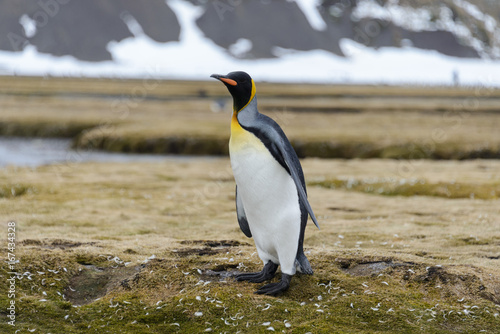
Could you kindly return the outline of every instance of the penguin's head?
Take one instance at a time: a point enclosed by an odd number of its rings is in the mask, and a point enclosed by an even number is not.
[[[238,112],[245,108],[248,103],[254,98],[256,89],[255,90],[255,85],[251,77],[245,72],[239,71],[231,72],[226,75],[212,74],[211,77],[220,80],[226,86],[233,98],[233,108],[235,112]]]

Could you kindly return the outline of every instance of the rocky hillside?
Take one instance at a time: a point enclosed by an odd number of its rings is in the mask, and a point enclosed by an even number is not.
[[[254,59],[278,57],[283,49],[304,50],[321,49],[343,57],[342,39],[350,39],[374,49],[386,46],[406,47],[411,46],[422,49],[435,50],[443,54],[458,57],[500,59],[500,6],[497,1],[485,0],[468,1],[464,0],[338,0],[296,1],[276,0],[270,1],[224,0],[212,1],[190,0],[199,10],[199,14],[192,23],[207,37],[235,58]],[[181,40],[182,21],[190,19],[173,10],[172,3],[188,0],[150,0],[142,2],[134,0],[21,0],[12,1],[0,0],[0,51],[20,52],[29,44],[37,48],[38,52],[59,56],[69,55],[81,60],[95,62],[114,60],[109,48],[111,43],[135,37],[139,31],[158,43],[167,43]]]

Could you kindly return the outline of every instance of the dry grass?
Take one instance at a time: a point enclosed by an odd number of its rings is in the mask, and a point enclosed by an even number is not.
[[[162,163],[99,164],[93,163],[45,166],[34,169],[14,168],[0,170],[0,184],[30,190],[18,195],[0,198],[0,208],[4,221],[12,220],[17,222],[16,256],[20,259],[17,269],[25,274],[18,284],[18,316],[16,329],[72,333],[85,332],[168,332],[197,333],[211,327],[213,331],[268,332],[268,327],[287,332],[361,332],[386,331],[465,332],[491,329],[498,320],[500,297],[500,273],[498,264],[500,237],[498,226],[500,215],[496,201],[470,198],[455,199],[424,192],[419,196],[387,196],[342,189],[330,189],[312,184],[335,178],[384,182],[422,180],[427,184],[473,183],[478,187],[486,188],[498,185],[500,165],[497,161],[446,162],[375,160],[329,160],[305,159],[303,164],[309,186],[309,196],[322,230],[308,226],[305,244],[316,275],[294,277],[290,291],[278,299],[252,295],[256,285],[234,282],[228,275],[236,271],[259,270],[260,264],[251,241],[239,231],[234,210],[234,183],[227,158],[166,161]],[[7,301],[3,286],[0,301],[3,309]],[[71,304],[86,305],[74,308]]]
[[[222,96],[219,83],[210,79],[208,73],[206,81],[167,81],[150,78],[139,80],[67,78],[13,77],[0,77],[0,83],[2,87],[2,94],[31,96],[32,95],[57,97],[62,95],[69,96],[130,96],[141,97],[145,91],[148,98],[166,98],[193,96]],[[477,97],[500,98],[500,90],[494,88],[478,87],[449,87],[362,85],[332,85],[310,84],[293,84],[258,82],[258,93],[262,96],[318,97],[333,96],[374,96],[397,97],[451,97],[466,98]]]
[[[258,83],[259,107],[281,124],[301,157],[346,158],[360,157],[461,159],[468,158],[488,158],[500,156],[500,119],[495,112],[500,110],[500,91],[486,88],[468,88],[356,86],[295,85]],[[5,86],[1,97],[0,134],[30,136],[63,136],[75,138],[75,146],[80,148],[101,149],[113,151],[225,155],[227,151],[227,140],[229,135],[230,101],[225,88],[218,82],[139,81],[64,79],[0,78],[11,83]],[[215,103],[216,98],[225,102],[225,107],[219,108]]]

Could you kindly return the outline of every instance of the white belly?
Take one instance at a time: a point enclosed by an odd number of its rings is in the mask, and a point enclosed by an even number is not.
[[[250,230],[254,239],[260,257],[264,263],[271,261],[281,264],[281,271],[291,275],[295,273],[295,261],[299,239],[301,214],[296,186],[289,174],[273,157],[258,138],[249,132],[244,141],[234,142],[233,137],[230,142],[230,152],[231,164],[238,189],[238,193],[243,204]]]

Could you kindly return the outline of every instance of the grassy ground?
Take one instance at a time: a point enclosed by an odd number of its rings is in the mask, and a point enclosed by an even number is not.
[[[261,265],[252,242],[239,231],[234,210],[234,182],[227,157],[171,160],[159,163],[100,164],[94,163],[53,165],[36,168],[10,168],[0,170],[0,210],[4,235],[1,246],[5,253],[8,221],[16,221],[16,270],[23,275],[16,281],[16,328],[6,325],[7,284],[0,284],[0,332],[6,333],[78,333],[182,333],[219,332],[266,333],[273,330],[288,333],[338,333],[411,332],[440,333],[497,332],[500,325],[500,291],[499,248],[500,244],[498,195],[500,162],[493,160],[458,161],[332,160],[304,159],[303,165],[306,175],[310,200],[320,223],[320,232],[311,223],[306,232],[305,248],[316,274],[312,276],[295,276],[289,291],[278,298],[254,295],[257,284],[235,282],[231,277],[233,273],[260,270]],[[9,278],[7,264],[3,260],[0,280]]]
[[[500,109],[500,90],[478,88],[297,85],[257,83],[260,110],[275,119],[284,129],[301,157],[341,158],[422,158],[443,159],[500,158],[500,119],[497,113]],[[231,103],[226,89],[218,82],[185,82],[146,80],[127,81],[109,80],[13,78],[0,78],[1,89],[0,94],[0,135],[55,137],[62,136],[74,138],[74,146],[83,149],[100,149],[123,152],[227,155]]]
[[[16,327],[7,324],[10,284],[0,284],[0,333],[185,333],[218,332],[267,333],[273,330],[286,333],[463,332],[496,332],[500,326],[499,220],[500,168],[499,160],[431,161],[420,158],[499,158],[500,91],[481,88],[451,88],[295,85],[258,84],[259,107],[281,124],[301,157],[369,157],[412,158],[408,160],[367,160],[303,159],[309,196],[322,230],[309,226],[306,232],[305,247],[315,272],[313,276],[296,275],[288,292],[278,298],[253,295],[258,285],[233,281],[233,273],[261,270],[252,240],[245,238],[237,225],[234,204],[234,183],[228,158],[180,158],[159,163],[70,163],[41,167],[0,169],[0,217],[4,232],[0,245],[6,255],[9,222],[15,222],[15,270],[22,274],[15,282]],[[219,82],[183,82],[18,78],[0,77],[0,135],[72,137],[78,149],[166,153],[227,155],[230,105],[226,90]],[[10,279],[9,263],[1,262],[0,280]]]

